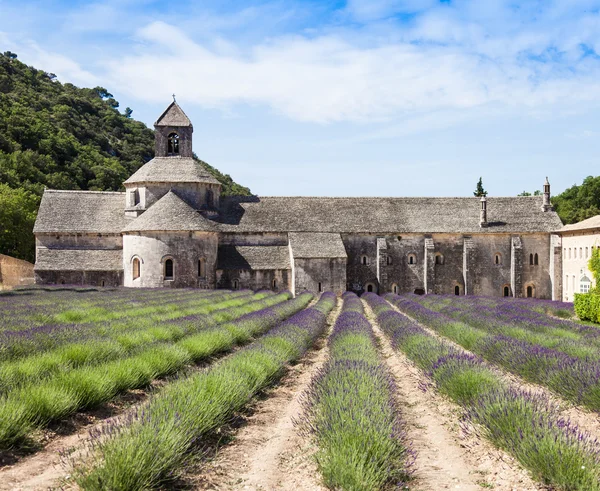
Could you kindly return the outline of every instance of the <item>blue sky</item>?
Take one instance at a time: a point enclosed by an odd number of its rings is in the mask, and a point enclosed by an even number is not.
[[[185,1],[115,0],[95,2],[61,1],[0,1],[0,51],[14,50],[22,61],[58,75],[60,80],[82,86],[105,86],[124,107],[131,106],[134,116],[150,126],[170,101],[172,92],[194,123],[194,149],[199,156],[260,195],[401,196],[470,196],[480,175],[490,195],[508,195],[539,189],[548,174],[555,194],[591,175],[600,175],[600,0],[507,1],[369,0],[329,1]]]

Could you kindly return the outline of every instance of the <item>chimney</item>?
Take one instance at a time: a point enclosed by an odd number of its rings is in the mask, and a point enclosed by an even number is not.
[[[480,221],[480,227],[487,227],[488,223],[487,222],[487,200],[485,196],[481,196]]]
[[[553,210],[550,199],[550,184],[547,176],[544,184],[543,187],[543,201],[542,210],[545,212]]]

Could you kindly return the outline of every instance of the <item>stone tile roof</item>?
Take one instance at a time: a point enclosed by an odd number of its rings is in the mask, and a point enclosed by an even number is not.
[[[346,251],[339,233],[299,232],[292,232],[288,234],[294,258],[347,258]]]
[[[43,249],[37,249],[35,270],[50,271],[118,271],[123,269],[122,256],[122,250],[105,250]]]
[[[218,247],[218,260],[217,269],[229,270],[236,269],[269,270],[284,270],[291,269],[289,250],[288,246],[235,246],[223,245]]]
[[[479,225],[480,198],[474,197],[444,198],[378,198],[284,197],[227,197],[221,199],[221,230],[229,232],[280,232],[285,231],[357,233],[504,233],[548,232],[560,229],[563,224],[555,211],[542,212],[542,196],[527,197],[491,197],[487,199],[487,209],[488,227],[482,229]]]
[[[45,190],[41,202],[34,228],[34,233],[52,233],[56,232],[69,233],[69,232],[119,234],[121,229],[125,227],[128,221],[124,214],[125,202],[125,193],[85,191],[67,191]]]
[[[156,157],[145,164],[139,169],[128,179],[124,182],[125,184],[146,183],[151,182],[156,183],[160,182],[169,183],[198,182],[216,184],[220,185],[219,181],[212,176],[199,162],[190,157],[182,157],[173,156],[169,157]]]
[[[173,191],[169,191],[146,211],[136,218],[125,227],[122,232],[163,231],[216,231],[217,227],[215,223],[205,218],[197,211],[176,195]]]
[[[566,232],[583,230],[594,229],[600,229],[600,214],[595,216],[587,219],[574,224],[566,225],[560,229],[560,232]]]
[[[155,123],[155,126],[192,126],[191,122],[187,116],[178,104],[174,100],[162,114]]]

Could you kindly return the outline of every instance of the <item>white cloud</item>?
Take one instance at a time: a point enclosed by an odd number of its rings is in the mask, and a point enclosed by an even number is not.
[[[348,121],[363,122],[401,118],[403,114],[466,109],[498,103],[513,107],[529,107],[533,111],[543,110],[543,106],[563,103],[570,105],[584,101],[596,103],[600,100],[600,88],[597,83],[600,65],[595,59],[575,68],[557,63],[542,63],[519,56],[525,48],[540,51],[549,41],[540,32],[522,33],[511,40],[489,39],[476,24],[461,30],[456,20],[445,20],[432,14],[406,36],[432,38],[432,33],[442,33],[439,38],[455,42],[443,44],[417,44],[407,41],[385,41],[370,45],[361,45],[342,33],[326,34],[312,38],[300,35],[280,37],[246,48],[216,49],[196,42],[177,27],[161,22],[154,22],[139,30],[138,37],[141,43],[121,59],[109,61],[106,66],[111,85],[144,100],[162,102],[175,90],[180,100],[208,107],[232,108],[237,104],[266,105],[276,112],[295,120],[317,122]]]

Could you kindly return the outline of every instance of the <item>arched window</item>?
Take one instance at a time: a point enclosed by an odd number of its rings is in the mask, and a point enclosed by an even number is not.
[[[444,263],[444,256],[440,253],[436,253],[435,258],[435,264],[438,265],[443,265]]]
[[[318,284],[318,292],[322,292],[323,291],[322,284],[320,281]]]
[[[105,286],[105,280],[103,280],[102,279],[101,284],[100,286],[103,287]]]
[[[392,263],[392,257],[388,255],[387,258],[387,265],[391,265]]]
[[[529,264],[532,265],[534,264],[534,258],[533,254],[530,254],[529,259]]]
[[[565,291],[568,292],[569,290],[569,277],[567,274],[565,277]]]
[[[366,265],[368,264],[368,260],[366,255],[362,255],[364,256],[361,256],[361,263],[362,265]]]
[[[239,288],[239,281],[238,279],[234,279],[232,282],[232,289],[234,290],[238,290]]]
[[[571,252],[571,248],[569,248],[568,251],[568,258],[571,259],[572,257]]]
[[[534,260],[533,264],[536,265],[540,264],[539,263],[539,260],[538,255],[536,252],[534,255]]]
[[[178,155],[179,153],[179,135],[176,133],[170,133],[168,136],[168,147],[167,151],[168,155]]]
[[[589,256],[588,251],[588,247],[585,247],[585,259],[588,259]]]
[[[581,246],[579,249],[579,258],[582,259],[583,257],[583,251]]]
[[[503,296],[505,297],[509,297],[510,295],[510,287],[507,285],[506,284],[503,288]]]
[[[408,264],[412,265],[415,264],[416,264],[417,260],[416,255],[414,254],[409,254],[408,257]]]
[[[213,207],[214,205],[214,195],[213,191],[209,189],[209,190],[206,191],[206,205],[209,207]]]
[[[174,267],[173,260],[171,259],[166,259],[164,263],[164,279],[167,280],[172,280],[174,275]]]
[[[273,289],[277,289],[277,279],[273,279],[272,283],[272,287]]]
[[[372,284],[368,284],[367,287],[367,292],[373,292],[373,286]]]
[[[458,285],[457,284],[454,288],[454,294],[457,296],[461,295],[460,294],[460,286]]]
[[[528,285],[526,288],[526,294],[527,298],[534,298],[535,296],[535,286],[533,285]]]
[[[502,263],[502,256],[500,253],[496,253],[494,257],[494,264],[497,265],[501,265]]]
[[[132,277],[134,280],[139,278],[140,276],[140,259],[136,257],[136,258],[133,259],[132,266]]]
[[[200,258],[198,261],[198,277],[203,278],[206,276],[206,262],[204,258]]]
[[[397,294],[398,294],[398,286],[397,284],[393,284],[392,287],[392,293]]]
[[[580,293],[589,293],[591,286],[591,280],[584,274],[580,279]]]

